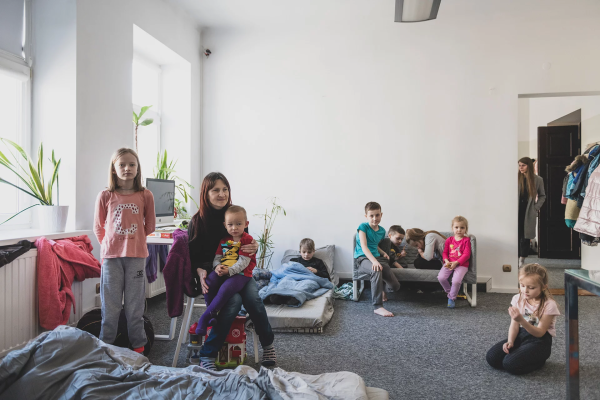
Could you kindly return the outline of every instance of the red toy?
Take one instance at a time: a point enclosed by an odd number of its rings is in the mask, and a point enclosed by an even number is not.
[[[216,366],[220,368],[234,368],[245,363],[247,357],[246,348],[246,336],[245,327],[246,317],[237,316],[232,324],[229,332],[215,362]],[[205,339],[207,339],[212,327],[209,327]]]

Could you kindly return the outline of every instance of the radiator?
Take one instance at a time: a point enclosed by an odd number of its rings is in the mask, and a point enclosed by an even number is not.
[[[39,326],[38,315],[38,300],[36,280],[37,250],[33,249],[21,256],[11,263],[0,268],[0,358],[4,357],[7,353],[23,346],[31,339],[45,330]],[[75,298],[77,313],[71,313],[69,324],[74,325],[82,315],[81,308],[83,300],[82,282],[75,281],[71,287]]]
[[[146,298],[150,298],[155,296],[166,292],[166,288],[163,274],[160,270],[160,261],[158,265],[157,280],[151,283],[146,282]]]

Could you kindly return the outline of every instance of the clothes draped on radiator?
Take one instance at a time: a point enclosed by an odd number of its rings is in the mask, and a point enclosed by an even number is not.
[[[158,266],[158,262],[160,259],[160,271],[163,272],[168,254],[168,245],[152,244],[147,245],[149,255],[146,259],[145,267],[147,279],[148,283],[152,283],[157,280]]]
[[[88,278],[95,278],[100,277],[101,267],[100,263],[92,254],[93,247],[87,235],[53,241],[42,237],[36,240],[35,245],[38,249],[37,262],[37,271],[39,314],[39,324],[46,329],[53,329],[60,325],[67,325],[71,312],[71,307],[75,310],[76,305],[71,287],[74,280],[82,281]]]
[[[33,243],[26,240],[21,240],[15,244],[4,246],[0,246],[0,268],[10,263],[20,256],[24,254],[28,251],[33,247]]]

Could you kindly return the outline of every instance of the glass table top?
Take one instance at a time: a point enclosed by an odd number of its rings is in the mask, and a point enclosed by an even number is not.
[[[600,287],[600,270],[573,269],[565,269],[565,274],[571,275],[575,277],[588,282],[596,286]]]

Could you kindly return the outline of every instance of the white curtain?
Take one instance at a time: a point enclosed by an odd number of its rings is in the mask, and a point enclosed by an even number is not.
[[[23,41],[24,19],[24,0],[0,0],[0,50],[8,52],[19,57],[24,58],[22,53]]]

